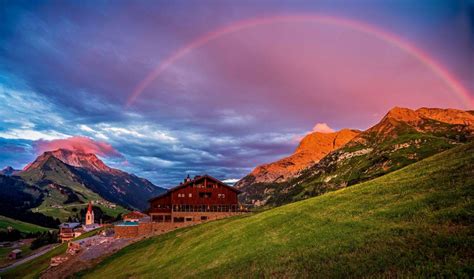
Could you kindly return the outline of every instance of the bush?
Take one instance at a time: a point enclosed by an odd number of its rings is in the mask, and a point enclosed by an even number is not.
[[[58,242],[58,233],[55,231],[51,231],[53,232],[44,232],[39,235],[31,244],[30,248],[33,250],[37,249],[45,245]]]
[[[11,229],[5,230],[1,229],[3,230],[0,230],[0,241],[15,241],[20,239],[21,238],[22,238],[21,232],[15,229]]]

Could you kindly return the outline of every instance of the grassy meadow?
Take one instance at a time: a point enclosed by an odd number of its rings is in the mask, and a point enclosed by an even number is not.
[[[21,232],[26,233],[30,233],[41,232],[51,230],[48,228],[42,227],[37,225],[28,223],[13,219],[3,216],[0,215],[0,229],[7,229],[8,227],[12,227]]]
[[[454,148],[379,178],[320,196],[258,213],[208,223],[178,230],[142,241],[127,247],[107,259],[93,269],[76,275],[87,278],[226,278],[237,277],[250,278],[273,277],[389,277],[457,277],[472,278],[474,274],[474,168],[474,143]]]

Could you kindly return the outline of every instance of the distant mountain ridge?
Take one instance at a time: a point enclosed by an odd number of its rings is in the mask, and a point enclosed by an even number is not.
[[[5,169],[0,170],[0,174],[7,176],[11,176],[16,174],[20,172],[20,170],[17,170],[11,167],[12,166],[8,166],[4,168]]]
[[[96,210],[104,210],[109,214],[107,218],[112,217],[129,209],[136,209],[143,210],[147,208],[149,199],[166,191],[164,188],[153,185],[150,181],[108,166],[99,159],[95,154],[63,149],[44,152],[21,171],[14,171],[10,168],[4,170],[8,176],[0,174],[0,214],[16,219],[49,227],[54,227],[58,218],[64,221],[69,217],[77,217],[80,209],[84,207],[88,201],[93,201],[95,206],[102,208]]]
[[[337,132],[329,133],[313,132],[305,136],[300,142],[294,153],[291,155],[275,162],[258,166],[248,175],[236,183],[236,188],[242,188],[253,183],[260,183],[283,182],[297,175],[302,170],[316,163],[330,152],[341,147],[360,133],[361,132],[357,130],[344,129]]]
[[[147,180],[107,166],[94,154],[61,149],[52,151],[48,151],[39,156],[36,160],[27,166],[19,175],[27,181],[36,184],[40,184],[45,181],[52,182],[65,187],[69,185],[75,185],[76,188],[84,187],[110,202],[116,203],[127,208],[131,208],[144,210],[148,205],[148,199],[165,191],[165,189],[156,186]]]
[[[380,176],[460,144],[472,141],[474,137],[474,116],[472,112],[453,109],[421,108],[417,110],[395,107],[388,112],[376,125],[357,135],[339,148],[332,151],[316,163],[286,181],[280,182],[260,182],[243,184],[239,181],[239,189],[243,191],[240,197],[242,202],[256,206],[269,205],[278,205],[322,194],[326,192],[345,187]]]
[[[108,172],[112,172],[116,171],[103,163],[95,154],[91,153],[86,153],[78,151],[74,151],[65,149],[57,149],[57,150],[45,152],[41,155],[33,162],[25,167],[23,171],[27,171],[33,168],[37,168],[43,161],[52,156],[58,159],[64,163],[74,167],[78,167],[87,169],[93,171]]]
[[[394,136],[396,137],[400,132],[405,133],[411,130],[415,132],[439,134],[449,132],[467,135],[472,135],[474,130],[474,115],[467,111],[452,109],[426,108],[421,108],[417,110],[413,110],[405,108],[395,107],[388,112],[379,123],[367,130],[353,141],[359,142],[364,138],[376,136],[379,142]]]

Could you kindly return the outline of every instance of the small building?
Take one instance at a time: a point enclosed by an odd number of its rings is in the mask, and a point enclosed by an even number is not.
[[[138,211],[132,211],[132,212],[125,214],[122,219],[126,222],[139,222],[139,221],[149,217],[149,216],[145,214]]]
[[[92,208],[92,204],[89,200],[88,209],[86,213],[85,226],[92,225],[95,223],[94,217],[94,213]]]
[[[60,238],[62,243],[67,242],[71,240],[76,237],[81,235],[83,231],[83,229],[80,223],[62,223],[59,227],[60,230],[59,235]]]
[[[88,207],[85,218],[85,223],[82,227],[82,233],[97,229],[98,228],[102,226],[96,223],[95,222],[95,218],[92,204],[89,200]]]
[[[21,258],[22,254],[22,250],[18,249],[16,249],[12,250],[8,255],[7,258],[10,260],[14,260],[20,258]]]

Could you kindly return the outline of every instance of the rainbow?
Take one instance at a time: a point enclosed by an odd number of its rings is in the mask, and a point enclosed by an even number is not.
[[[194,49],[198,48],[219,37],[246,29],[261,25],[290,22],[311,22],[342,27],[368,34],[399,48],[415,58],[426,66],[449,86],[468,107],[474,107],[474,101],[460,82],[431,57],[414,46],[405,41],[401,38],[387,32],[361,22],[330,16],[311,14],[298,14],[296,15],[281,15],[248,19],[234,23],[210,32],[196,39],[173,53],[164,60],[137,85],[128,99],[126,105],[127,107],[133,104],[135,100],[139,97],[147,86],[164,72],[169,67],[178,60],[189,53]]]

